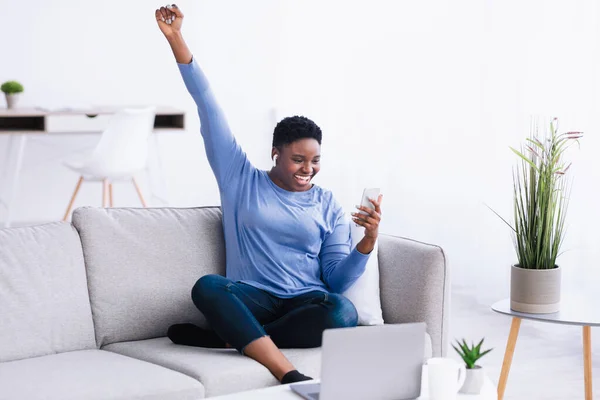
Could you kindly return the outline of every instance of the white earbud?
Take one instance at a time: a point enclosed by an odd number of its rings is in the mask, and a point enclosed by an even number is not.
[[[278,156],[279,155],[274,155],[273,158],[273,167],[276,167],[276,163]]]

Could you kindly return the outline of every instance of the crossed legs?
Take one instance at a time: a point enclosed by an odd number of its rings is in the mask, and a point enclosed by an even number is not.
[[[197,328],[197,338],[204,335],[205,339],[193,341],[192,345],[202,345],[202,340],[209,339],[213,345],[220,340],[223,348],[226,342],[243,354],[261,363],[280,381],[286,374],[295,369],[278,348],[306,348],[321,346],[322,334],[324,329],[357,326],[357,311],[349,300],[340,295],[314,291],[289,299],[281,299],[255,287],[241,283],[237,283],[218,275],[207,275],[199,279],[192,290],[192,300],[207,319],[214,331],[207,331]]]

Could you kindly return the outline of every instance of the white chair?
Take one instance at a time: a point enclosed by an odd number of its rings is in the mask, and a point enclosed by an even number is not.
[[[101,181],[103,186],[102,195],[102,207],[106,207],[108,190],[108,206],[113,208],[113,197],[112,182],[127,180],[132,182],[143,206],[147,206],[134,176],[138,172],[146,168],[148,157],[148,140],[153,130],[155,114],[154,107],[136,109],[124,109],[116,113],[111,119],[108,126],[103,132],[99,142],[89,157],[82,162],[74,161],[65,161],[64,165],[81,174],[64,216],[63,221],[68,219],[76,197],[83,181]]]

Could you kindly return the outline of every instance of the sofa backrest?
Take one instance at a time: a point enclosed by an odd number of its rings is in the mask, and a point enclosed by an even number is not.
[[[0,362],[15,360],[69,351],[96,348],[92,318],[80,239],[74,228],[67,222],[57,222],[38,226],[6,229],[0,230]]]
[[[104,209],[85,207],[74,210],[73,224],[81,236],[97,343],[101,346],[116,342],[139,340],[165,336],[169,326],[175,323],[192,322],[206,327],[206,321],[191,301],[191,289],[200,277],[207,274],[225,274],[225,251],[220,207],[190,208],[151,208],[145,209],[123,208]]]
[[[445,253],[441,247],[409,239],[384,234],[380,234],[379,239],[378,256],[381,300],[384,322],[391,323],[425,322],[432,341],[432,353],[434,357],[446,356],[448,346],[450,285],[449,270]]]

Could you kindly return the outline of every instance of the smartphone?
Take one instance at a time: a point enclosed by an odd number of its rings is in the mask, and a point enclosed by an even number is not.
[[[374,209],[374,205],[369,201],[369,198],[377,200],[378,197],[380,193],[380,188],[365,188],[363,192],[363,193],[360,205],[372,209]],[[367,213],[359,209],[359,213],[365,214]]]

